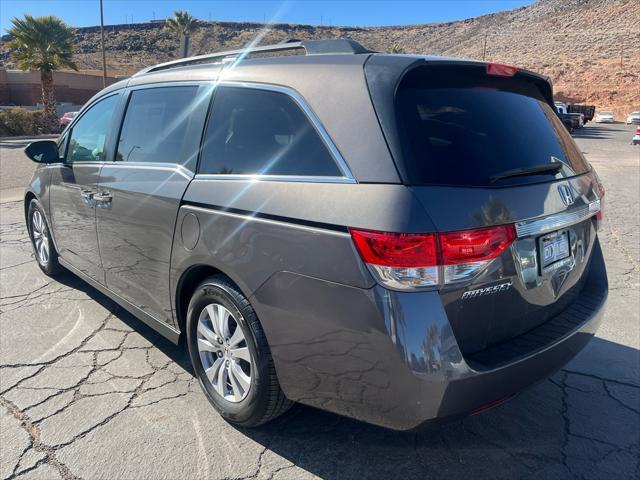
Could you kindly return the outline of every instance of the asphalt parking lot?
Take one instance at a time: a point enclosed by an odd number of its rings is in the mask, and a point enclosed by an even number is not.
[[[43,275],[33,259],[24,224],[22,205],[14,201],[34,167],[21,153],[20,141],[0,142],[0,421],[0,478],[63,479],[229,479],[496,478],[573,478],[590,479],[639,478],[640,468],[640,148],[629,145],[635,127],[620,124],[590,125],[576,134],[576,140],[607,186],[605,220],[601,236],[609,274],[610,294],[605,321],[592,343],[560,372],[502,406],[464,420],[416,433],[400,433],[374,427],[300,405],[273,423],[257,430],[238,430],[221,420],[206,401],[191,373],[186,353],[157,335],[91,287],[69,274],[55,281]]]

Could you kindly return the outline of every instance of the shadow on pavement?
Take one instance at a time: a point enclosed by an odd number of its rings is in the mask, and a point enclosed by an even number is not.
[[[105,295],[69,271],[64,271],[55,277],[56,281],[64,285],[81,291],[115,315],[120,320],[138,333],[169,357],[186,371],[193,375],[189,357],[183,344],[176,345],[156,332],[156,331],[138,319]]]
[[[495,478],[565,478],[589,474],[595,478],[632,478],[637,467],[640,436],[640,351],[595,337],[583,352],[566,367],[551,378],[525,391],[505,404],[475,416],[432,425],[418,432],[396,432],[297,404],[288,412],[271,423],[255,429],[237,429],[249,438],[265,447],[265,458],[273,452],[298,467],[323,479],[402,478],[435,478],[443,476],[448,479]],[[173,345],[98,291],[69,272],[57,278],[61,283],[83,291],[152,343],[185,370],[192,373],[185,347]]]
[[[575,138],[598,139],[608,139],[613,137],[615,132],[627,131],[627,129],[620,125],[616,127],[614,125],[616,124],[609,124],[605,127],[594,124],[583,128],[575,130],[571,135]]]

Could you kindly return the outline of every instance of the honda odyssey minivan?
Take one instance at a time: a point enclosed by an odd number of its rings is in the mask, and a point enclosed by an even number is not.
[[[28,146],[25,153],[39,165],[24,198],[25,215],[37,262],[45,274],[54,275],[61,267],[70,270],[174,342],[184,341],[204,394],[223,417],[239,426],[255,426],[274,419],[295,401],[393,429],[410,430],[436,418],[472,414],[502,402],[558,370],[587,344],[601,321],[608,285],[598,232],[602,219],[605,189],[555,113],[551,83],[546,77],[511,66],[452,58],[374,53],[349,40],[294,42],[183,59],[151,67],[101,91],[85,105],[57,141],[39,141]]]

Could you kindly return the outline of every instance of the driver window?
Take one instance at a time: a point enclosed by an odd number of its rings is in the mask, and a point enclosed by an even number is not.
[[[99,162],[104,161],[104,149],[107,135],[112,122],[111,121],[113,113],[119,99],[119,95],[113,95],[102,100],[95,104],[85,113],[82,116],[73,127],[69,140],[66,161],[70,163],[77,162]]]

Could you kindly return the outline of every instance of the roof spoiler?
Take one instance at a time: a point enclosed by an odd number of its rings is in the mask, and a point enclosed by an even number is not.
[[[190,64],[212,62],[232,57],[245,56],[255,53],[266,53],[287,51],[299,49],[303,49],[306,55],[339,54],[353,54],[374,53],[353,40],[346,38],[341,39],[325,40],[306,40],[302,41],[293,39],[284,41],[277,44],[245,48],[195,56],[163,63],[143,69],[134,74],[133,77],[157,71],[190,65]]]

